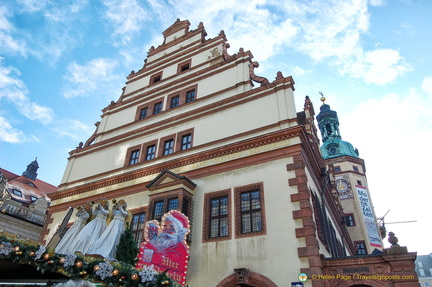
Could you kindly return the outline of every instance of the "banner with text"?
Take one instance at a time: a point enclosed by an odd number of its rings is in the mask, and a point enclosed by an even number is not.
[[[371,246],[376,247],[382,247],[379,233],[374,215],[372,211],[372,206],[370,201],[368,192],[366,188],[362,186],[356,185],[357,192],[360,205],[364,222],[368,236],[369,240]]]

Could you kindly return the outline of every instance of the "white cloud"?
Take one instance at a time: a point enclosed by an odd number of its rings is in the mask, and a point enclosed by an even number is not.
[[[115,70],[118,64],[115,60],[103,58],[96,58],[84,65],[80,65],[74,62],[69,65],[67,69],[67,74],[63,77],[65,82],[63,94],[65,98],[86,97],[105,94],[119,94],[120,92],[118,89],[121,81]]]
[[[32,102],[30,98],[27,96],[28,92],[27,88],[23,82],[17,77],[21,75],[18,70],[13,67],[7,67],[3,65],[3,58],[0,57],[0,99],[8,103],[12,103],[19,112],[26,117],[31,120],[38,120],[44,124],[48,124],[53,120],[54,116],[54,112],[50,108],[42,106],[36,103]]]
[[[432,195],[424,185],[424,179],[429,178],[429,165],[432,160],[432,153],[428,152],[432,135],[432,119],[430,111],[432,110],[432,98],[425,97],[424,93],[416,88],[411,88],[404,94],[389,94],[380,99],[373,99],[363,102],[348,114],[338,111],[342,138],[351,143],[359,149],[360,157],[365,160],[370,191],[377,216],[382,216],[388,209],[392,210],[386,218],[386,222],[395,222],[411,220],[418,220],[418,224],[427,225],[429,204],[432,200]],[[389,225],[390,231],[396,232],[402,245],[409,247],[410,251],[414,251],[421,246],[429,246],[426,240],[411,236],[409,223],[400,225]],[[429,84],[430,78],[426,78],[424,83]]]
[[[393,81],[399,76],[413,69],[407,64],[406,64],[398,51],[390,49],[377,49],[372,51],[361,51],[356,55],[352,55],[352,58],[343,62],[339,70],[340,74],[348,74],[353,77],[358,78],[362,78],[365,82],[379,84],[381,85],[389,83]]]
[[[5,118],[0,116],[0,141],[11,143],[18,143],[25,142],[26,138],[23,132],[12,127],[10,123]]]
[[[8,19],[11,15],[7,8],[0,6],[0,53],[7,54],[15,55],[16,54],[24,56],[27,54],[26,47],[26,43],[20,39],[15,38],[14,35],[16,29],[12,23]]]
[[[110,24],[114,27],[113,34],[114,38],[119,38],[122,45],[131,42],[133,36],[137,35],[139,31],[143,28],[144,23],[149,20],[150,14],[135,0],[130,1],[116,0],[112,0],[108,1],[103,2],[107,9],[105,13],[105,17],[109,20]]]

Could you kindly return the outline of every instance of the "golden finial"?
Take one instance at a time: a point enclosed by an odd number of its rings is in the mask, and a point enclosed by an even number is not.
[[[323,102],[323,105],[326,99],[321,91],[319,93],[321,96],[320,100]]]

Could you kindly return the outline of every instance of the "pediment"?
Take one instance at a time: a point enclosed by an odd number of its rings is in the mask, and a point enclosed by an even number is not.
[[[152,181],[145,186],[151,191],[157,191],[164,190],[172,188],[183,188],[191,192],[196,186],[196,184],[184,176],[181,176],[168,170],[164,170]]]
[[[179,21],[181,20],[179,19],[177,19],[175,23],[168,28],[162,33],[164,35],[165,39],[171,35],[179,31],[184,30],[184,34],[188,34],[187,33],[191,24],[188,20]]]

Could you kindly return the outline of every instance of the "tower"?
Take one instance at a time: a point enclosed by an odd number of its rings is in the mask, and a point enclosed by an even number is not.
[[[22,175],[34,181],[36,180],[37,175],[37,171],[39,167],[38,163],[37,162],[37,158],[28,165],[26,170]]]
[[[364,160],[360,158],[358,150],[354,148],[352,144],[346,141],[343,141],[339,130],[339,123],[337,112],[330,109],[329,105],[325,103],[325,98],[320,91],[322,104],[320,108],[320,112],[316,117],[323,142],[320,148],[322,156],[330,170],[333,174],[335,187],[338,193],[341,204],[345,213],[344,220],[345,225],[350,235],[356,246],[358,255],[371,254],[375,248],[382,248],[383,244],[380,236],[367,182],[366,171]]]

